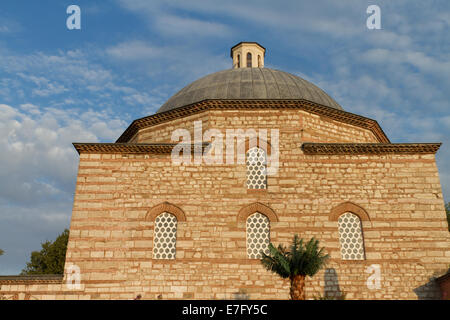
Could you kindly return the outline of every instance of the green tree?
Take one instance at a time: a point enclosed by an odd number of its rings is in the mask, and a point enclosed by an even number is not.
[[[445,208],[447,217],[448,227],[449,232],[450,230],[450,203],[449,201],[446,205],[445,203]]]
[[[319,241],[312,237],[304,246],[303,239],[299,239],[296,233],[289,250],[280,244],[277,249],[271,242],[269,245],[269,255],[262,253],[261,263],[266,269],[275,273],[281,277],[290,279],[290,296],[292,300],[305,300],[305,293],[304,289],[306,276],[314,276],[327,262],[329,255],[324,253],[324,248],[319,249]]]
[[[33,251],[31,254],[31,260],[27,264],[26,268],[22,270],[22,275],[31,274],[63,274],[64,272],[65,257],[66,253],[69,234],[69,230],[65,229],[56,239],[54,242],[47,241],[41,244],[43,249],[40,251]]]

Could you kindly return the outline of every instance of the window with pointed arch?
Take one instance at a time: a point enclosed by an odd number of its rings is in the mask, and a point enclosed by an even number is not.
[[[252,66],[252,55],[249,51],[247,54],[247,67],[251,68]]]
[[[237,57],[237,68],[240,68],[241,67],[240,54],[238,54]]]
[[[347,212],[338,217],[338,226],[342,260],[364,260],[365,258],[364,239],[363,241],[362,224],[360,219],[357,215],[350,212]]]
[[[270,222],[267,216],[258,212],[256,212],[248,217],[246,223],[246,232],[247,254],[248,259],[261,259],[262,257],[261,251],[267,254],[269,253],[270,233]]]
[[[247,151],[246,155],[247,177],[247,189],[267,189],[266,156],[266,152],[262,149],[257,147],[253,147]]]
[[[168,212],[164,212],[156,217],[155,221],[153,251],[153,259],[175,259],[176,253],[176,244],[177,224],[177,220],[176,216]]]

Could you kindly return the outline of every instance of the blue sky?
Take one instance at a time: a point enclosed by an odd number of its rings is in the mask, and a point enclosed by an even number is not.
[[[98,1],[2,0],[0,4],[0,247],[6,251],[0,259],[0,274],[17,274],[24,268],[32,250],[38,250],[42,241],[54,239],[70,222],[78,159],[71,142],[114,142],[133,119],[152,114],[174,93],[190,82],[210,73],[231,67],[229,48],[241,41],[257,41],[267,48],[265,63],[267,67],[288,71],[311,81],[326,91],[348,111],[377,120],[392,142],[444,142],[437,156],[445,200],[450,201],[450,6],[449,0],[411,1],[318,0],[314,1],[212,1],[106,0]],[[68,30],[66,26],[66,9],[72,3],[81,7],[81,30]],[[368,30],[366,26],[367,8],[371,4],[380,5],[382,30]]]

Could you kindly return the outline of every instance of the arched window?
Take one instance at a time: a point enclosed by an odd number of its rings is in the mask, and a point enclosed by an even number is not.
[[[364,244],[362,230],[362,226],[360,218],[357,215],[350,212],[347,212],[339,216],[338,223],[339,236],[340,242],[341,252],[341,256],[343,260],[364,260],[365,258]]]
[[[168,212],[164,212],[156,217],[155,222],[154,234],[153,253],[153,259],[175,259],[176,253],[176,244],[177,224],[177,220],[176,216]]]
[[[257,147],[253,147],[247,151],[246,155],[247,175],[247,189],[267,189],[266,161],[266,154],[264,150]]]
[[[247,54],[247,67],[250,67],[251,69],[252,65],[252,55],[249,51]]]
[[[240,68],[241,63],[240,60],[240,54],[238,54],[237,57],[237,68]]]
[[[262,259],[261,251],[268,255],[269,250],[268,247],[270,240],[270,222],[267,216],[258,212],[256,212],[248,217],[246,223],[246,231],[247,253],[248,258],[253,259]]]
[[[261,56],[259,54],[258,57],[258,68],[261,68],[262,66],[261,60]]]

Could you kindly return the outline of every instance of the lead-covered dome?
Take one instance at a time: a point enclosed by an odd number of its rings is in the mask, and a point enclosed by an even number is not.
[[[189,84],[174,95],[164,104],[160,108],[157,113],[164,112],[208,99],[222,99],[226,100],[245,99],[267,99],[274,100],[278,99],[287,100],[304,99],[319,104],[341,110],[343,110],[339,104],[320,88],[310,82],[292,74],[285,72],[268,68],[254,68],[236,68],[217,72],[206,76]]]

